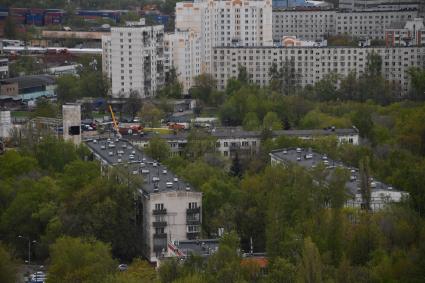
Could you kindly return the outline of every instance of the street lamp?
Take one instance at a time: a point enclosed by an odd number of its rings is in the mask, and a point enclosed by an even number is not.
[[[29,237],[25,237],[21,235],[19,235],[18,238],[23,239],[28,241],[28,265],[32,264],[31,263],[31,244],[34,243],[34,244],[39,243],[35,240],[31,240]]]

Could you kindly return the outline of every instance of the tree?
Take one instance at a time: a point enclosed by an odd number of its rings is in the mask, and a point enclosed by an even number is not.
[[[278,116],[275,112],[268,112],[265,116],[263,120],[263,129],[277,130],[281,130],[282,128],[282,123]]]
[[[0,282],[7,283],[15,283],[17,278],[16,279],[17,266],[15,261],[10,254],[2,244],[0,242]]]
[[[11,16],[7,16],[4,25],[4,37],[8,39],[14,39],[17,37],[16,26],[16,25],[12,17]]]
[[[319,251],[317,247],[311,239],[311,238],[307,237],[304,241],[302,257],[299,268],[298,276],[300,281],[308,283],[319,283],[323,281],[322,272],[323,268]]]
[[[60,76],[57,80],[57,85],[56,92],[58,100],[63,104],[67,102],[73,102],[77,99],[81,97],[81,96],[79,88],[79,80],[76,76],[72,75],[62,75],[64,76]]]
[[[192,160],[205,156],[206,154],[210,154],[215,152],[216,138],[208,133],[202,130],[192,129],[189,134],[187,144],[185,148],[185,153],[188,158]]]
[[[425,99],[425,70],[420,68],[413,68],[413,67],[408,70],[409,77],[410,75],[411,85],[410,94],[410,98],[417,101],[424,101]]]
[[[129,113],[131,121],[134,119],[137,113],[142,107],[142,101],[141,99],[138,91],[131,91],[129,97],[126,102],[123,106],[124,109],[123,110],[124,113]]]
[[[75,150],[75,146],[70,142],[65,141],[56,139],[52,137],[47,137],[40,143],[36,145],[34,152],[36,158],[41,168],[53,172],[62,172],[66,164],[78,159],[78,156]]]
[[[165,97],[178,99],[182,97],[183,87],[183,85],[179,82],[176,68],[172,67],[169,72],[166,73],[165,81],[165,85],[163,89],[160,91],[160,95]]]
[[[83,282],[92,283],[103,282],[107,276],[113,272],[117,264],[112,258],[110,251],[110,247],[106,244],[93,239],[88,239],[84,240],[80,238],[74,238],[65,236],[58,239],[50,248],[51,264],[49,267],[49,275],[47,281],[48,283],[53,282]]]
[[[373,51],[373,52],[368,54],[367,56],[367,60],[366,75],[370,77],[376,77],[381,76],[382,64],[382,58],[380,55]]]
[[[148,147],[146,149],[146,153],[154,159],[162,162],[168,158],[169,156],[170,151],[170,147],[168,143],[157,135],[156,135],[150,139]]]
[[[369,164],[369,159],[370,158],[366,157],[364,159],[360,161],[359,168],[360,184],[360,188],[362,199],[362,209],[363,209],[367,211],[371,210],[371,180],[370,182],[371,176]]]
[[[295,61],[293,58],[289,60],[286,59],[282,64],[279,69],[277,63],[273,63],[269,70],[270,82],[270,86],[272,90],[278,91],[283,94],[288,95],[295,91],[299,83],[300,75],[299,71],[295,68]]]
[[[330,73],[326,75],[325,75],[323,79],[317,82],[314,86],[315,94],[318,100],[322,101],[326,101],[337,100],[338,98],[337,84],[339,75],[335,73]]]
[[[216,89],[216,81],[212,75],[210,74],[202,74],[194,78],[194,86],[191,90],[191,96],[195,98],[200,100],[207,105],[210,101],[210,96],[212,92]]]
[[[156,127],[160,125],[160,120],[163,116],[163,112],[152,103],[148,102],[143,104],[142,108],[139,113],[139,115],[145,124],[145,126]]]
[[[46,99],[41,98],[37,100],[36,108],[32,114],[33,117],[39,117],[56,118],[58,114],[58,110],[57,105],[55,105],[51,103]]]
[[[249,75],[245,66],[239,65],[238,68],[238,75],[237,80],[243,83],[243,84],[247,84],[249,81]]]
[[[131,264],[125,272],[117,272],[112,276],[110,276],[104,283],[134,283],[141,282],[152,283],[156,282],[157,275],[155,270],[147,261],[136,258]]]
[[[250,112],[246,114],[243,121],[243,127],[244,129],[249,131],[258,130],[260,127],[260,122],[258,118],[256,113],[252,112]]]

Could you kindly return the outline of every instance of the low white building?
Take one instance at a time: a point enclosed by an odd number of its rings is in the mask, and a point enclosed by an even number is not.
[[[96,159],[100,160],[103,172],[107,172],[111,166],[124,166],[130,176],[141,176],[143,180],[143,186],[138,190],[137,203],[135,208],[137,217],[136,222],[142,227],[142,251],[151,263],[158,263],[161,257],[167,256],[168,244],[181,241],[198,239],[201,231],[202,215],[202,193],[197,190],[171,172],[163,165],[149,157],[125,139],[110,139],[87,140],[86,144]]]
[[[358,168],[345,165],[341,162],[330,159],[327,155],[314,152],[311,149],[295,148],[273,150],[270,154],[271,166],[281,165],[285,166],[296,165],[303,167],[309,170],[322,165],[332,175],[331,171],[338,167],[346,169],[350,172],[350,177],[345,186],[347,191],[348,197],[345,206],[347,207],[360,208],[367,208],[360,189],[360,173]],[[397,190],[391,186],[378,181],[371,178],[369,186],[371,191],[369,208],[373,211],[377,211],[383,208],[388,204],[401,201],[410,195],[405,191]]]

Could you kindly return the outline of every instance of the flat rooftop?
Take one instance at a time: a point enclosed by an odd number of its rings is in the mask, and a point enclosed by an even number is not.
[[[350,174],[350,180],[346,183],[346,187],[351,196],[360,193],[360,178],[359,169],[355,167],[345,165],[343,162],[330,159],[327,155],[314,152],[310,149],[298,148],[289,148],[287,149],[281,149],[275,150],[270,153],[271,157],[282,162],[284,164],[295,164],[308,169],[314,168],[321,165],[325,166],[326,169],[332,171],[336,168],[342,168],[348,170]],[[377,180],[371,179],[371,185],[372,193],[380,191],[395,192],[402,192],[397,190],[390,185],[388,185]]]
[[[197,240],[192,240],[174,241],[174,248],[177,249],[172,251],[178,256],[186,257],[190,255],[195,255],[199,256],[206,257],[211,255],[217,251],[219,246],[219,239],[201,239]]]
[[[85,143],[97,158],[109,166],[121,166],[132,175],[137,175],[143,177],[143,184],[142,189],[145,194],[157,193],[171,191],[192,191],[195,189],[171,172],[163,165],[148,156],[142,151],[135,147],[127,140],[115,138],[102,138],[100,139],[90,139],[85,141]]]
[[[273,137],[285,136],[292,137],[305,137],[326,136],[330,136],[334,135],[339,136],[354,135],[358,135],[358,129],[354,128],[347,128],[343,129],[335,128],[318,129],[306,130],[279,130],[272,133]],[[209,130],[205,130],[213,136],[219,139],[232,138],[260,138],[262,134],[261,131],[246,131],[239,127],[219,127]],[[181,131],[174,134],[159,134],[160,137],[166,140],[184,140],[188,138],[189,132],[185,131]],[[128,136],[129,139],[134,140],[148,140],[155,134],[146,132],[144,136]]]

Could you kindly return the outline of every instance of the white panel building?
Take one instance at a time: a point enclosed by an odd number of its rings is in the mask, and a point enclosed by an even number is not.
[[[308,10],[304,11],[280,10],[273,10],[273,40],[278,41],[284,36],[296,36],[302,39],[307,39],[311,40],[320,39],[330,36],[345,35],[358,38],[366,38],[383,40],[385,37],[385,29],[389,28],[391,24],[395,22],[411,20],[417,17],[418,11],[414,10],[396,11],[382,11],[346,12],[341,12],[334,10]]]
[[[400,85],[402,93],[406,93],[409,89],[410,85],[410,79],[408,73],[409,68],[414,67],[425,67],[425,47],[396,47],[392,48],[378,47],[369,47],[365,48],[355,47],[295,47],[291,48],[269,47],[235,48],[237,47],[223,47],[214,49],[213,63],[213,74],[217,81],[217,85],[219,89],[225,89],[228,79],[237,76],[238,72],[238,65],[245,66],[250,76],[250,81],[259,85],[264,86],[268,85],[270,80],[269,71],[274,62],[280,67],[284,62],[292,61],[295,71],[300,75],[299,82],[301,86],[313,85],[331,72],[335,72],[342,76],[346,76],[353,71],[358,75],[364,73],[367,65],[367,56],[373,52],[381,56],[382,60],[382,73],[385,79],[392,81]]]
[[[202,59],[201,72],[210,73],[211,71],[212,49],[217,46],[272,46],[272,0],[262,0],[258,1],[250,0],[219,0],[221,1],[208,0],[204,1],[186,2],[180,2],[176,4],[176,30],[192,30],[200,33],[202,40],[202,44],[201,55]]]
[[[201,67],[202,59],[201,55],[202,41],[200,34],[192,30],[187,30],[185,31],[177,31],[171,34],[165,34],[164,44],[165,60],[165,69],[167,73],[173,66],[176,70],[179,81],[183,84],[183,93],[188,93],[188,90],[193,86],[195,77],[201,74]]]
[[[97,140],[86,140],[86,144],[96,159],[100,160],[102,171],[106,173],[112,167],[123,167],[129,174],[120,175],[124,182],[129,182],[133,178],[141,177],[143,183],[135,196],[135,222],[139,227],[142,241],[141,245],[144,256],[152,263],[157,263],[166,254],[168,244],[178,241],[199,239],[202,221],[202,192],[197,191],[157,161],[152,159],[126,140],[120,139],[101,139]]]
[[[164,71],[164,28],[162,25],[150,26],[145,26],[142,20],[138,25],[133,22],[128,26],[124,27],[115,27],[111,28],[111,36],[102,36],[102,44],[103,52],[102,56],[103,64],[103,70],[111,80],[113,97],[129,97],[130,92],[137,91],[142,98],[152,96],[163,86],[165,78]]]

